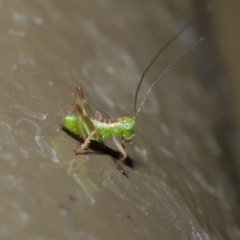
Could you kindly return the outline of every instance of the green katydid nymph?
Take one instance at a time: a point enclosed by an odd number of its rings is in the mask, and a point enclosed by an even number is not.
[[[137,99],[139,90],[144,77],[147,72],[152,65],[163,51],[194,21],[197,19],[195,18],[180,29],[180,31],[175,34],[171,40],[166,43],[158,52],[143,73],[140,80],[135,94],[134,105],[134,112],[133,117],[127,117],[127,116],[115,119],[103,119],[100,112],[94,113],[84,96],[83,91],[81,87],[77,87],[75,91],[76,102],[72,106],[74,115],[66,115],[63,120],[63,126],[68,130],[74,134],[80,136],[84,141],[82,145],[81,145],[74,151],[76,155],[83,153],[88,147],[90,140],[99,141],[111,137],[117,148],[121,154],[120,158],[117,162],[117,169],[126,176],[126,174],[122,168],[123,163],[127,157],[127,152],[126,154],[125,147],[126,143],[130,143],[135,135],[135,129],[136,121],[143,105],[148,95],[154,86],[166,73],[171,67],[190,51],[194,48],[201,42],[206,39],[204,38],[200,39],[200,40],[184,52],[168,65],[165,69],[154,82],[148,90],[140,105],[140,106],[137,110]],[[121,143],[117,140],[117,136],[123,137]]]

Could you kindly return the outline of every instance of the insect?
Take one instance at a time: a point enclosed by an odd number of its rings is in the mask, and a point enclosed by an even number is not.
[[[166,73],[171,67],[190,51],[207,38],[202,38],[179,56],[166,67],[165,69],[153,83],[145,95],[137,110],[137,101],[138,93],[144,77],[147,72],[159,56],[173,41],[177,39],[180,34],[190,25],[200,17],[197,17],[188,23],[184,26],[161,48],[145,70],[142,75],[136,90],[134,102],[134,112],[133,117],[122,117],[115,119],[104,119],[100,112],[96,111],[96,113],[94,113],[84,96],[82,87],[77,87],[75,91],[76,102],[72,106],[74,115],[66,115],[63,120],[63,124],[65,128],[74,134],[80,136],[84,141],[82,145],[81,145],[74,151],[76,155],[84,152],[89,146],[90,140],[97,141],[105,139],[111,137],[117,148],[121,154],[120,158],[117,162],[117,168],[122,174],[126,175],[126,173],[121,166],[127,157],[127,154],[125,150],[125,145],[131,142],[135,135],[135,129],[136,121],[138,117],[142,107],[148,95],[154,86]],[[121,143],[117,140],[117,136],[123,137]]]

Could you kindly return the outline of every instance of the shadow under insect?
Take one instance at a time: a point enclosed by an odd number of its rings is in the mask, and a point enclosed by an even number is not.
[[[91,152],[87,151],[81,154],[96,154],[94,153],[101,154],[105,154],[110,156],[113,158],[114,162],[117,162],[120,156],[120,155],[119,151],[117,151],[105,145],[103,142],[99,141],[90,141],[89,147],[87,148],[95,152]],[[79,136],[71,132],[66,128],[63,126],[61,126],[62,130],[68,134],[70,136],[76,140],[81,144],[85,141]],[[131,168],[134,168],[134,160],[128,156],[124,162],[124,164]]]

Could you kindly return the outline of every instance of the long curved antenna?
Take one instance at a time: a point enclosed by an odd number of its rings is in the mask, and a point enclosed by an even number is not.
[[[139,90],[142,82],[145,75],[151,67],[153,64],[165,49],[175,41],[185,30],[187,28],[196,21],[200,19],[205,16],[205,15],[209,13],[207,12],[204,13],[199,15],[191,20],[180,29],[170,40],[166,43],[165,44],[157,53],[150,63],[144,71],[142,75],[136,90],[134,101],[134,117],[136,117],[137,99]]]
[[[136,119],[137,118],[140,111],[148,95],[154,86],[166,73],[169,69],[170,68],[182,58],[186,55],[192,50],[199,44],[203,41],[207,39],[208,38],[201,38],[199,41],[194,44],[188,49],[179,56],[167,66],[159,76],[154,82],[148,90],[143,100],[140,105],[140,106],[137,111],[136,111],[134,115],[134,119]]]

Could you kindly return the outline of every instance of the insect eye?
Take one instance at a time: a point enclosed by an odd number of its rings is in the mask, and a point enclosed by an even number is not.
[[[123,120],[123,125],[126,130],[130,130],[131,128],[131,126],[128,122],[124,121]]]

